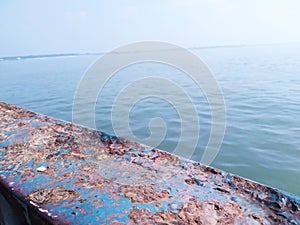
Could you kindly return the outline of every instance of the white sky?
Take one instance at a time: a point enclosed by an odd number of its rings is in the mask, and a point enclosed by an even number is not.
[[[123,44],[138,41],[150,40],[165,41],[180,45],[184,47],[241,44],[278,43],[300,42],[300,0],[151,0],[113,0],[109,1],[99,0],[92,1],[84,0],[72,0],[68,1],[56,0],[47,1],[31,0],[0,0],[0,56],[38,54],[48,53],[89,52],[97,52],[108,51]]]

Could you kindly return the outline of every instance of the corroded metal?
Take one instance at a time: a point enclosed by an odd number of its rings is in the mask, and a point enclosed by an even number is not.
[[[31,224],[300,224],[300,202],[299,198],[214,168],[202,165],[196,162],[186,160],[166,152],[97,131],[35,113],[0,101],[0,193],[18,213],[23,223]]]

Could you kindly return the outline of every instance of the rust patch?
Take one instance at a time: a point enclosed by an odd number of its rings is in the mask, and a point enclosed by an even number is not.
[[[132,149],[140,149],[142,146],[139,144],[135,142],[131,142],[123,138],[109,137],[100,137],[100,139],[105,147],[106,147],[106,152],[107,152],[113,155],[123,155]]]
[[[39,204],[45,204],[49,203],[56,204],[60,203],[61,201],[70,199],[71,200],[74,198],[78,197],[78,194],[74,191],[69,189],[59,188],[46,188],[48,189],[37,190],[32,192],[28,194],[27,199]]]
[[[79,178],[75,181],[73,185],[88,188],[99,188],[106,183],[104,180],[104,178],[96,176],[93,176],[93,174],[87,174],[85,175],[83,174],[76,177]]]
[[[153,213],[149,210],[144,208],[139,209],[139,208],[135,206],[131,208],[129,216],[133,223],[141,225],[170,224],[184,224],[197,225],[220,224],[227,225],[236,223],[240,224],[242,220],[243,222],[247,221],[247,224],[269,224],[269,222],[265,220],[254,214],[250,215],[246,218],[244,211],[236,202],[231,201],[223,202],[219,200],[208,200],[200,202],[193,199],[182,205],[178,210],[178,212],[166,211],[166,210]]]
[[[124,195],[125,197],[130,199],[132,203],[145,203],[156,202],[162,199],[170,198],[169,197],[169,192],[165,190],[160,191],[156,190],[151,186],[153,185],[124,185],[119,188],[120,191],[124,191]]]

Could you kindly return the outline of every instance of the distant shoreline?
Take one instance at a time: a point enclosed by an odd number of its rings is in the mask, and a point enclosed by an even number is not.
[[[88,52],[86,53],[64,53],[44,54],[40,54],[26,55],[8,56],[4,56],[0,57],[0,61],[8,61],[23,60],[28,59],[47,58],[63,57],[82,56],[102,55],[103,55],[109,52],[98,52],[92,53]],[[207,46],[189,47],[185,49],[192,50],[205,49],[224,48],[233,48],[244,47],[263,46],[276,45],[295,44],[300,44],[298,43],[273,43],[269,44],[250,44],[230,45],[225,45]],[[116,52],[116,54],[121,54],[117,52]]]

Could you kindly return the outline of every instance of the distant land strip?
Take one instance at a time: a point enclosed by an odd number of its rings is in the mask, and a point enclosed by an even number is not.
[[[103,55],[107,53],[108,52],[99,52],[91,53],[87,52],[89,53],[65,53],[45,54],[28,55],[16,56],[8,56],[0,57],[0,61],[7,61],[22,60],[29,59],[44,58],[65,57],[80,56]],[[240,45],[226,45],[206,46],[201,46],[189,47],[185,49],[192,50],[204,49],[223,48],[228,48],[247,47],[255,46],[268,45],[274,45],[272,44],[250,44],[252,45],[247,44],[244,44]],[[119,54],[123,54],[134,53],[132,52],[115,52],[114,53]],[[162,49],[160,50],[152,50],[155,51],[172,51],[172,49]],[[174,51],[178,51],[178,49],[174,49]]]

